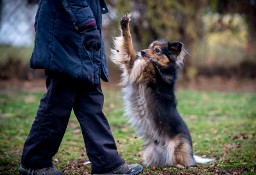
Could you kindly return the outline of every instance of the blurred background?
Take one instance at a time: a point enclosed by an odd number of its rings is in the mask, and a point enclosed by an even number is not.
[[[190,55],[186,60],[184,68],[180,74],[178,85],[183,88],[229,90],[256,91],[256,0],[213,0],[209,1],[201,0],[181,0],[177,1],[171,0],[132,0],[128,1],[114,0],[105,0],[109,8],[109,13],[103,16],[103,31],[106,47],[106,55],[109,58],[113,37],[120,35],[119,26],[119,20],[124,13],[132,12],[132,18],[131,29],[136,50],[140,50],[146,48],[153,41],[157,39],[164,39],[170,41],[174,41],[178,40],[184,43]],[[0,85],[16,82],[35,82],[44,78],[44,74],[42,70],[33,70],[29,68],[29,60],[33,48],[34,32],[33,23],[38,4],[38,0],[0,0]],[[117,67],[109,61],[109,67],[110,79],[112,83],[104,84],[106,87],[116,85],[119,80],[120,73]]]

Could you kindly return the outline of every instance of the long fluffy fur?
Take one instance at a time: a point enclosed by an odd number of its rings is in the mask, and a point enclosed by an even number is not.
[[[176,76],[178,67],[182,67],[184,58],[187,53],[182,44],[179,42],[168,43],[163,41],[156,41],[151,44],[148,49],[142,51],[136,54],[133,48],[129,26],[130,16],[129,14],[122,17],[120,24],[121,30],[121,36],[114,38],[114,47],[112,50],[111,60],[121,68],[122,72],[122,79],[121,83],[123,87],[122,91],[125,105],[125,113],[129,118],[129,123],[135,128],[137,135],[141,136],[144,141],[143,152],[143,158],[145,166],[150,166],[154,165],[161,166],[171,166],[179,164],[186,166],[193,166],[196,162],[201,163],[206,163],[212,161],[212,159],[204,159],[198,156],[193,156],[192,141],[188,128],[176,109],[176,101],[174,91]],[[158,56],[154,51],[156,47],[161,48],[162,55]]]

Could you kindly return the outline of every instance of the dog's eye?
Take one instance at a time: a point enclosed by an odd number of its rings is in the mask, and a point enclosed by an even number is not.
[[[156,54],[160,54],[161,52],[160,48],[157,48],[154,50]]]

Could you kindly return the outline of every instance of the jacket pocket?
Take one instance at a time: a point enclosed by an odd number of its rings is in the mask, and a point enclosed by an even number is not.
[[[93,55],[92,60],[93,60],[94,76],[94,80],[95,84],[96,84],[100,83],[101,69],[101,64],[102,64],[101,62],[101,58],[100,51],[96,51],[92,49],[92,57]]]
[[[91,49],[89,50],[88,50],[84,48],[82,50],[81,68],[81,77],[84,79],[88,79],[92,84],[96,84],[100,81],[98,80],[99,74],[99,67],[100,59],[99,57],[100,53]]]

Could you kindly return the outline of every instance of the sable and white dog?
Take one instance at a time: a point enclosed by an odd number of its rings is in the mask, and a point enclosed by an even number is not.
[[[121,30],[121,36],[114,38],[114,48],[112,51],[111,60],[121,68],[122,72],[122,82],[125,107],[125,112],[129,117],[129,121],[136,130],[137,134],[142,137],[145,143],[143,149],[143,158],[145,166],[173,166],[178,165],[189,166],[193,166],[197,163],[206,163],[212,161],[212,159],[206,159],[193,155],[192,140],[188,129],[176,108],[177,105],[175,95],[175,83],[178,68],[183,65],[183,60],[187,53],[181,42],[167,42],[163,40],[157,40],[150,44],[148,49],[143,50],[137,53],[134,50],[129,26],[130,18],[130,14],[127,14],[122,17],[120,22]]]

